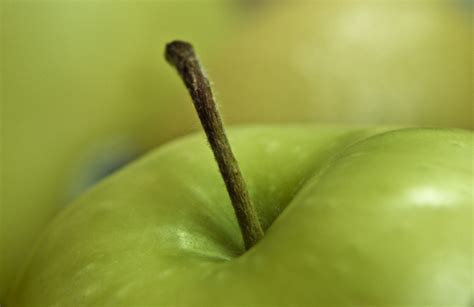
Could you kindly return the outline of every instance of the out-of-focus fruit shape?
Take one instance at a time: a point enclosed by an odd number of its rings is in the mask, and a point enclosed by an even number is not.
[[[459,1],[296,1],[289,3],[266,3],[267,7],[248,27],[242,30],[241,37],[226,47],[226,51],[212,67],[211,71],[220,100],[224,102],[223,111],[229,122],[269,122],[293,120],[305,120],[325,122],[404,124],[473,128],[472,67],[472,12]]]
[[[2,2],[2,59],[1,170],[0,303],[17,269],[28,254],[39,231],[60,206],[102,176],[139,153],[168,139],[192,129],[194,115],[188,105],[188,98],[162,57],[163,44],[175,38],[192,39],[200,48],[200,52],[210,58],[215,44],[228,37],[234,21],[233,12],[235,8],[233,0],[188,1],[8,1]]]

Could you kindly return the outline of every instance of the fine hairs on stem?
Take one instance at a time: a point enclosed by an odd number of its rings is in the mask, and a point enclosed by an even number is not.
[[[191,44],[183,41],[174,41],[166,45],[165,56],[166,60],[177,70],[189,92],[203,128],[215,157],[232,203],[242,234],[246,249],[248,250],[260,240],[264,234],[255,209],[251,202],[245,182],[226,135],[220,114],[217,107],[209,81],[205,75]]]

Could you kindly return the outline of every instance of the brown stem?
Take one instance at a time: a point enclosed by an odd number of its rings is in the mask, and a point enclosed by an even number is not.
[[[256,211],[250,200],[246,185],[230,146],[223,125],[212,91],[210,84],[202,69],[191,44],[181,41],[174,41],[166,45],[165,57],[167,61],[176,68],[189,92],[193,101],[194,105],[206,134],[228,191],[243,237],[246,249],[250,249],[254,245],[263,237],[263,231],[257,216]]]

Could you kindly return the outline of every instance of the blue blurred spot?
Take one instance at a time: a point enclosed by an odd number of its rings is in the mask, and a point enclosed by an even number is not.
[[[66,193],[66,204],[103,179],[107,177],[135,159],[140,155],[141,151],[138,146],[129,140],[121,138],[112,138],[90,146],[84,150],[77,163],[73,168],[69,187]]]
[[[474,8],[474,0],[459,0],[460,4],[462,5],[464,9],[473,10]]]

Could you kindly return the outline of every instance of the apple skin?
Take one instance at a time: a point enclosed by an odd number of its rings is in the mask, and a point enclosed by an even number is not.
[[[383,1],[281,1],[271,4],[243,28],[240,37],[235,38],[212,64],[210,68],[221,101],[226,101],[225,111],[228,122],[236,123],[247,122],[269,123],[307,120],[328,123],[384,124],[474,128],[472,90],[472,30],[473,10],[467,10],[459,2],[450,0],[408,1]]]
[[[468,306],[473,297],[472,262],[473,250],[473,135],[471,131],[436,129],[404,129],[400,130],[289,125],[230,128],[229,136],[266,234],[262,241],[245,253],[238,226],[215,162],[203,136],[199,134],[176,141],[162,147],[105,180],[68,207],[48,226],[6,306],[137,306],[293,306],[336,305],[410,306],[433,305]]]
[[[93,182],[98,159],[109,167],[110,161],[117,164],[168,140],[191,131],[196,125],[188,97],[172,71],[161,57],[163,44],[177,37],[194,40],[200,47],[201,55],[212,58],[215,44],[224,40],[232,30],[235,19],[231,10],[235,8],[233,0],[220,0],[201,2],[179,1],[60,1],[2,1],[2,97],[0,101],[1,113],[1,165],[2,171],[0,215],[0,303],[2,303],[8,287],[18,268],[28,254],[37,235],[52,217],[82,189]],[[179,110],[182,121],[177,121],[175,115]]]

